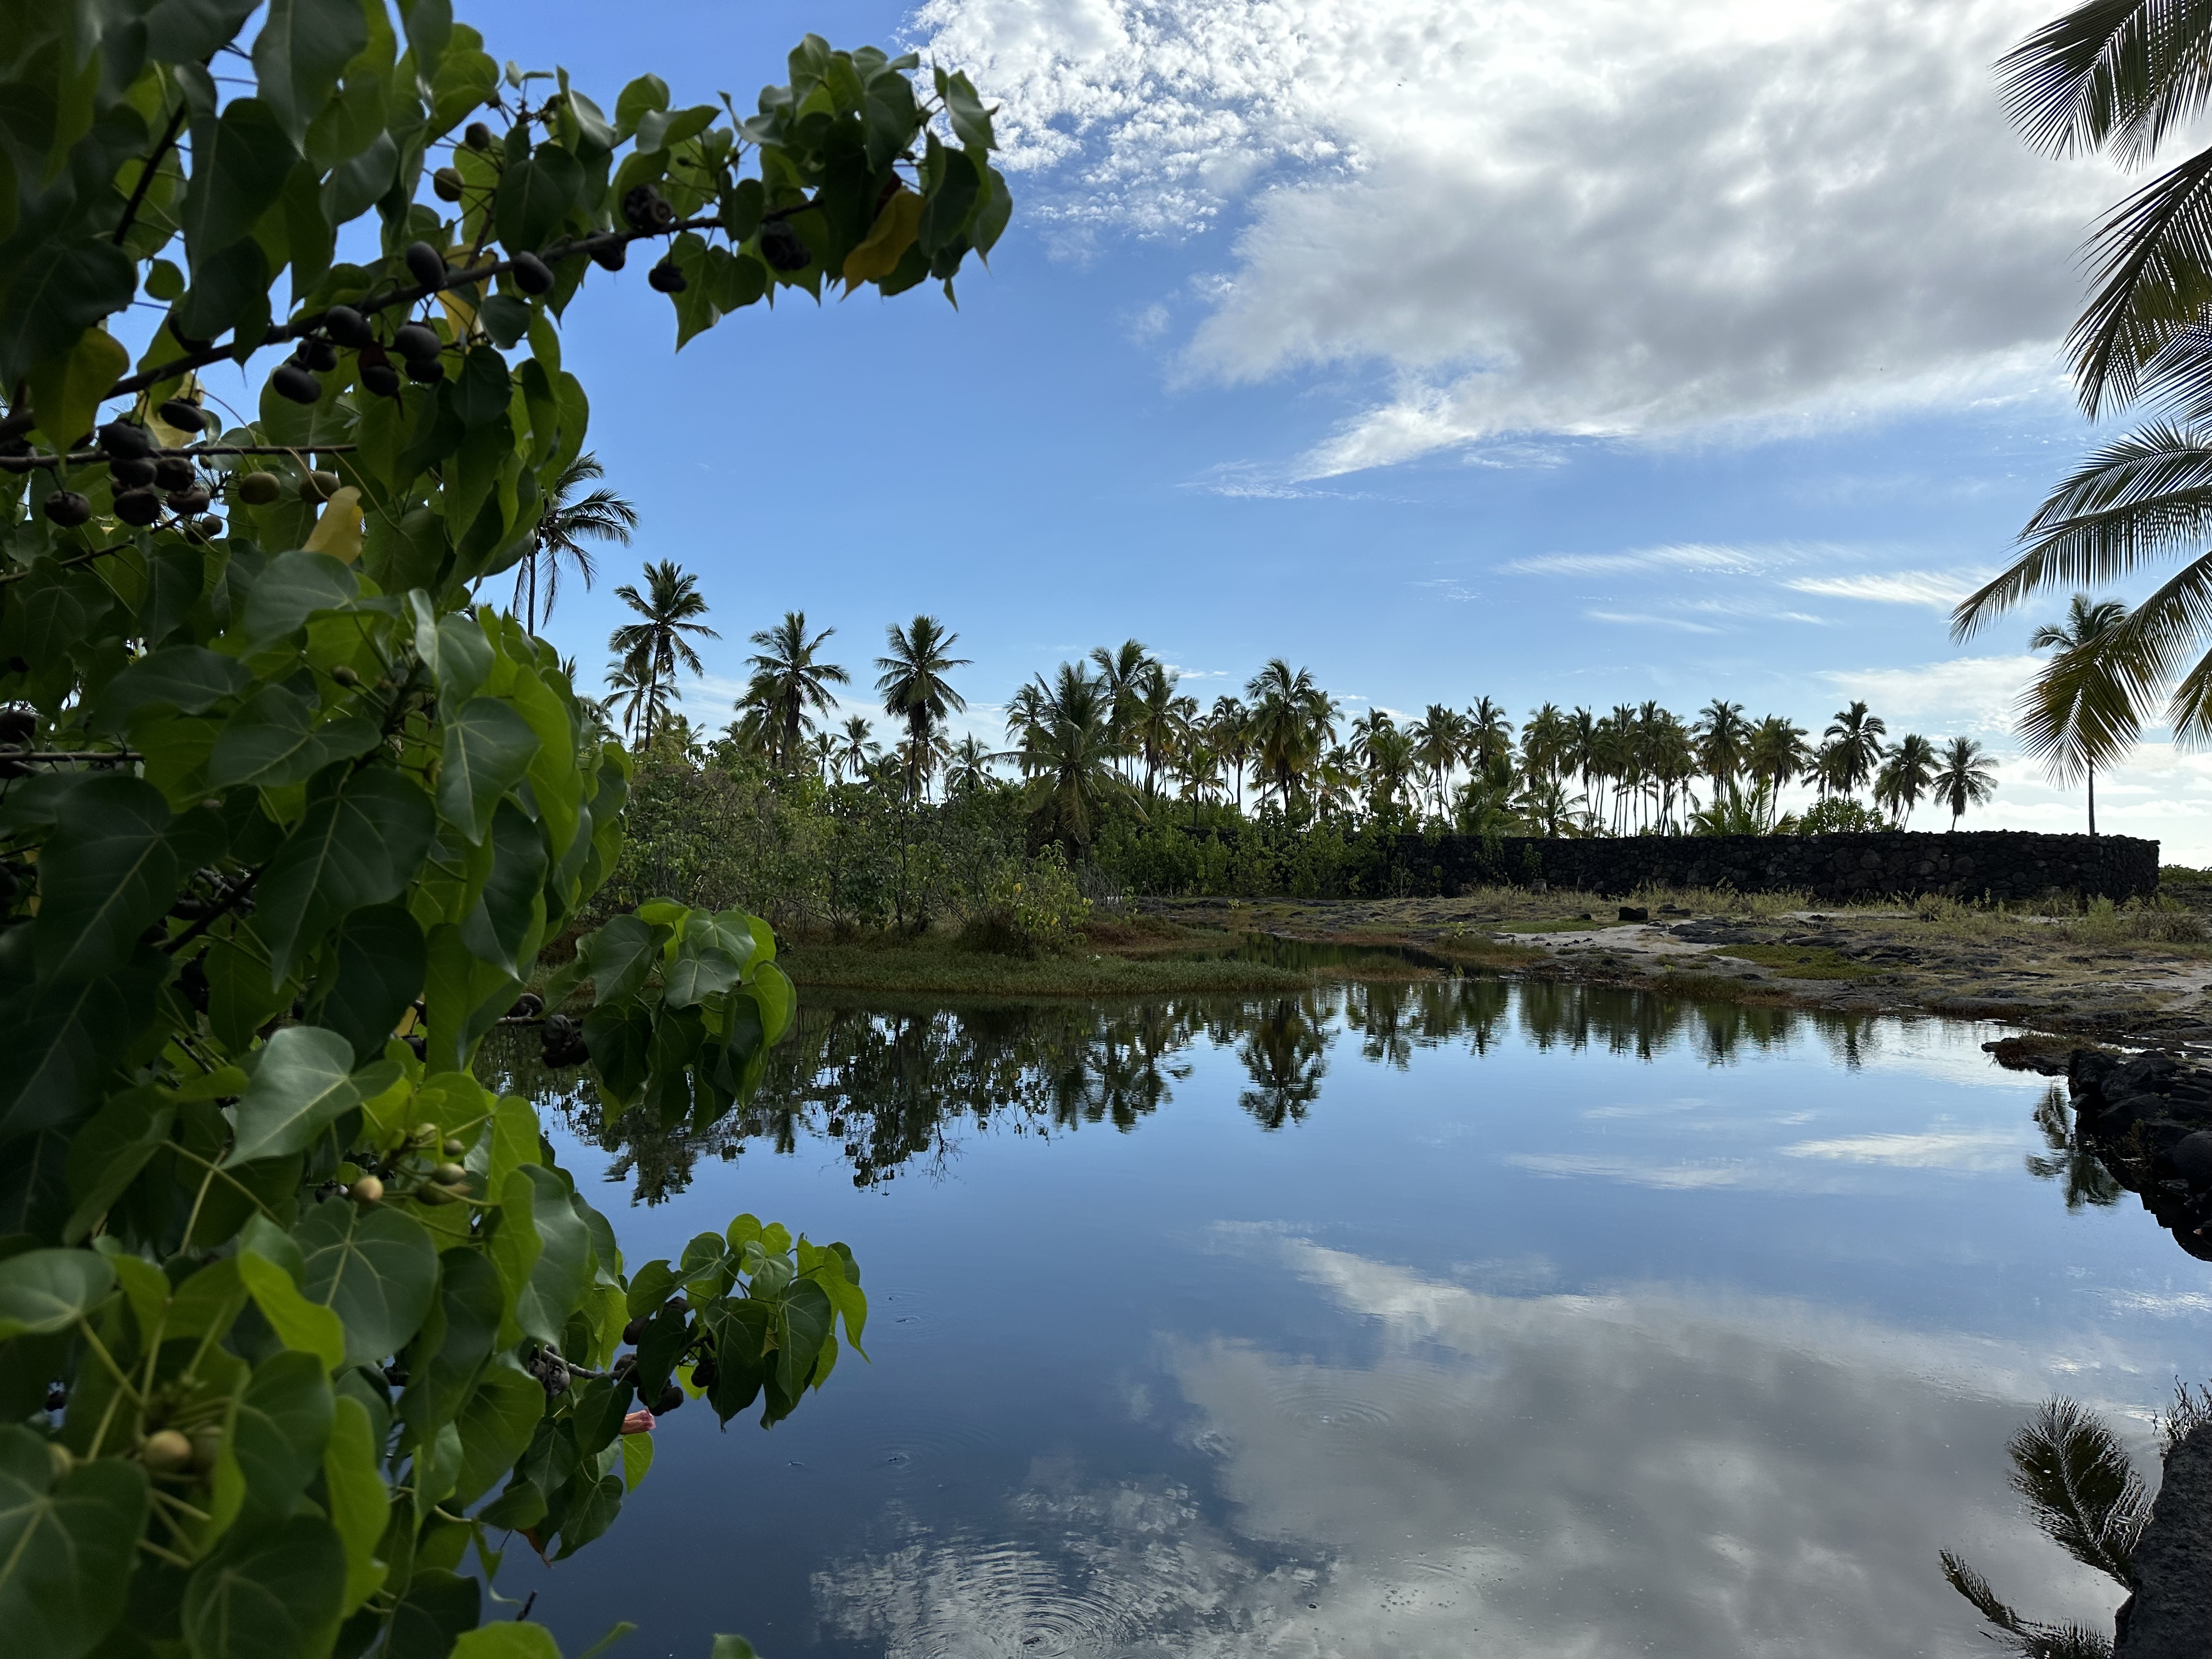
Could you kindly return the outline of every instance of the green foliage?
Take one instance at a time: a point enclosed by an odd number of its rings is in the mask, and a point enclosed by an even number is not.
[[[1879,832],[1893,830],[1896,825],[1881,813],[1846,795],[1829,795],[1818,801],[1801,813],[1786,817],[1777,828],[1782,832],[1806,835]]]
[[[981,913],[969,922],[968,930],[1002,951],[1030,955],[1062,951],[1079,942],[1091,916],[1091,905],[1059,848],[1048,844],[1027,866],[1012,862],[1001,866],[984,888]]]
[[[678,111],[653,76],[623,89],[611,120],[565,74],[507,74],[443,6],[276,0],[266,9],[72,0],[10,17],[0,148],[0,686],[9,750],[0,757],[0,1025],[15,1058],[0,1092],[0,1607],[11,1641],[48,1656],[552,1653],[541,1628],[479,1623],[483,1586],[459,1571],[471,1542],[488,1577],[507,1528],[563,1556],[604,1533],[649,1460],[621,1436],[631,1398],[689,1383],[725,1419],[759,1401],[772,1423],[860,1340],[866,1308],[850,1255],[746,1218],[631,1274],[609,1225],[553,1163],[530,1105],[484,1090],[471,1066],[550,938],[575,929],[621,858],[632,766],[541,641],[471,596],[525,556],[584,447],[589,399],[562,362],[558,325],[594,263],[672,238],[678,343],[780,289],[945,283],[1006,222],[988,117],[957,75],[918,96],[912,60],[804,41],[750,118],[711,105]],[[680,1114],[722,1109],[746,1090],[793,1012],[765,923],[664,904],[585,939],[577,957],[598,993],[587,1041],[604,1088]],[[294,346],[266,379],[252,422],[225,433],[202,404],[197,368]],[[143,295],[165,313],[136,366],[108,325]],[[224,101],[209,62],[228,50],[252,65],[252,94]]]

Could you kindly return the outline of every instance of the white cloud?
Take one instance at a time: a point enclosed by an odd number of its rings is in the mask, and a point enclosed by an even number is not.
[[[1347,472],[1516,433],[1611,436],[1814,425],[2039,386],[2053,374],[2053,344],[2079,296],[2074,254],[2087,224],[2118,189],[2100,162],[2053,163],[2029,154],[2001,118],[1988,65],[2051,9],[2046,0],[1703,1],[1656,7],[1632,0],[927,0],[915,21],[933,54],[973,67],[1024,178],[1027,211],[1066,242],[1124,232],[1173,237],[1238,222],[1231,269],[1194,290],[1209,309],[1185,349],[1186,372],[1237,383],[1318,364],[1381,369],[1389,390],[1305,458],[1309,475]]]
[[[1596,1178],[1665,1189],[1691,1189],[1741,1184],[1753,1175],[1753,1166],[1747,1160],[1727,1159],[1669,1164],[1583,1154],[1509,1154],[1502,1161],[1535,1174],[1558,1178]]]
[[[1716,635],[1723,631],[1716,627],[1677,617],[1650,614],[1591,610],[1583,614],[1589,620],[1626,625],[1660,627],[1697,635]]]
[[[2023,653],[2016,655],[1961,658],[1904,667],[1824,672],[1819,676],[1848,696],[1866,701],[1889,723],[1893,735],[1902,735],[1905,720],[1934,719],[1949,730],[1988,733],[2009,731],[2015,701],[2040,659]]]
[[[1979,586],[1983,577],[1956,573],[1931,571],[1906,571],[1885,574],[1795,578],[1784,584],[1793,590],[1813,594],[1875,602],[1928,606],[1948,610]]]
[[[1832,1159],[1904,1168],[1933,1168],[1986,1172],[2016,1167],[2019,1158],[2018,1135],[2007,1131],[1990,1129],[1975,1131],[1931,1130],[1922,1133],[1876,1133],[1801,1142],[1778,1149],[1785,1156]]]

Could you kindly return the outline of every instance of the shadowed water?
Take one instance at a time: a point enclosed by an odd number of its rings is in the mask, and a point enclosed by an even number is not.
[[[603,1191],[634,1261],[747,1209],[853,1243],[872,1301],[867,1349],[773,1433],[688,1408],[662,1422],[654,1469],[612,1534],[576,1559],[509,1572],[574,1651],[621,1616],[640,1623],[629,1651],[701,1655],[713,1631],[741,1631],[776,1655],[1962,1655],[1989,1652],[1972,1612],[1941,1582],[1935,1552],[1955,1547],[2039,1616],[2108,1619],[2117,1595],[2035,1533],[2007,1492],[2004,1441],[2033,1403],[2059,1389],[2117,1413],[2140,1439],[2176,1377],[2212,1374],[2212,1271],[2185,1256],[2075,1147],[2063,1097],[1988,1062],[1984,1028],[1686,1003],[1582,987],[1469,980],[1322,988],[1304,995],[945,1006],[811,995],[760,1098],[724,1122],[668,1129],[617,1121],[517,1060],[512,1080],[556,1103],[564,1159]]]

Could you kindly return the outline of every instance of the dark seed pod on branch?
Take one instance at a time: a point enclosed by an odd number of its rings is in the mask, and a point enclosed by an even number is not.
[[[538,295],[549,292],[554,285],[554,275],[543,260],[534,253],[525,252],[514,256],[511,267],[517,283],[526,294]]]
[[[432,180],[434,193],[441,199],[449,203],[457,203],[462,198],[463,179],[458,170],[451,167],[440,167],[434,173]]]
[[[711,1388],[716,1380],[717,1373],[715,1363],[710,1357],[697,1361],[693,1367],[691,1379],[694,1385],[703,1389]]]
[[[494,135],[487,125],[480,121],[470,123],[465,131],[463,142],[470,149],[479,151],[489,150],[494,142]]]
[[[166,490],[179,490],[191,488],[196,478],[195,470],[191,461],[180,456],[162,456],[152,463],[152,477],[143,479],[133,479],[133,483],[155,483]]]
[[[374,331],[368,319],[361,312],[349,306],[334,305],[325,313],[324,325],[331,337],[343,346],[357,349],[372,345],[374,342]]]
[[[443,346],[434,329],[421,323],[409,323],[398,329],[392,343],[402,356],[412,362],[436,360]]]
[[[162,422],[177,430],[192,433],[204,431],[208,419],[199,406],[185,398],[173,398],[161,404],[156,411]]]
[[[301,493],[303,497],[318,501],[328,501],[341,486],[342,481],[337,473],[325,470],[315,470],[307,473],[302,480]]]
[[[95,435],[100,450],[112,459],[136,459],[148,456],[153,446],[150,437],[143,428],[127,422],[115,421],[100,426]]]
[[[763,224],[759,234],[759,247],[763,258],[776,270],[789,273],[805,269],[812,261],[812,256],[793,228],[786,221],[777,220]]]
[[[222,535],[225,528],[224,521],[219,517],[210,514],[197,519],[187,531],[187,538],[203,543],[213,541]]]
[[[425,361],[410,360],[404,367],[408,380],[424,384],[435,384],[446,377],[446,368],[441,361],[434,357]]]
[[[330,341],[317,337],[311,337],[301,343],[295,354],[297,360],[312,372],[326,372],[336,367],[337,357],[337,349]]]
[[[321,388],[314,375],[295,362],[288,361],[277,367],[271,375],[270,384],[278,395],[301,404],[313,404],[320,400]]]
[[[447,263],[442,254],[428,241],[418,240],[409,244],[403,255],[406,266],[416,283],[427,288],[436,289],[443,284],[447,276]]]
[[[665,1415],[681,1407],[688,1398],[681,1386],[672,1382],[663,1390],[652,1408],[656,1415]]]
[[[161,499],[149,488],[125,489],[114,497],[113,509],[117,516],[125,523],[138,527],[151,526],[161,514]]]
[[[386,362],[364,364],[360,377],[362,386],[374,395],[380,397],[396,397],[400,392],[400,374]]]
[[[65,489],[58,489],[48,495],[42,504],[42,511],[50,522],[65,528],[74,528],[88,521],[91,512],[88,498],[79,493]]]
[[[166,497],[166,503],[172,511],[181,515],[197,515],[204,512],[210,503],[211,497],[206,488],[196,483],[184,489],[170,491]]]
[[[618,271],[623,268],[627,256],[626,245],[621,242],[614,242],[595,248],[590,256],[594,263],[605,270]]]
[[[625,193],[622,205],[624,219],[633,229],[643,232],[659,232],[674,223],[677,216],[672,205],[650,185],[638,185]]]
[[[110,475],[116,487],[128,489],[145,486],[155,483],[158,475],[158,464],[150,459],[137,458],[134,459],[119,459],[110,463]]]
[[[688,288],[688,279],[672,259],[664,258],[653,266],[648,275],[648,284],[658,292],[672,295],[683,292]]]
[[[265,470],[243,474],[236,481],[234,489],[236,499],[246,506],[265,507],[276,502],[282,492],[281,482],[276,473]]]
[[[34,412],[27,410],[20,410],[0,418],[0,440],[19,438],[36,426],[37,417]]]

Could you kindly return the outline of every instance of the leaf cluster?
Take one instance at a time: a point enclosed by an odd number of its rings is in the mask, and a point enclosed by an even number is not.
[[[824,1380],[866,1310],[851,1256],[742,1217],[718,1248],[628,1274],[612,1230],[556,1164],[529,1103],[485,1091],[471,1069],[486,1033],[536,1012],[518,998],[545,942],[579,926],[621,855],[631,763],[541,640],[475,596],[522,556],[585,442],[589,399],[562,361],[560,323],[582,288],[646,242],[684,340],[778,289],[951,281],[1006,222],[988,116],[957,75],[917,91],[912,60],[805,41],[751,118],[722,103],[679,110],[653,76],[623,89],[611,118],[562,72],[501,68],[441,0],[57,0],[13,8],[0,39],[0,1630],[52,1659],[550,1653],[537,1626],[477,1626],[506,1530],[557,1558],[604,1533],[651,1459],[628,1413],[702,1390],[725,1418],[761,1396],[770,1423]],[[607,1091],[688,1115],[726,1107],[754,1084],[793,1003],[765,923],[661,906],[584,940],[596,995],[586,1046]],[[211,398],[197,370],[283,347],[245,418]],[[131,306],[160,316],[135,362],[118,324]]]

